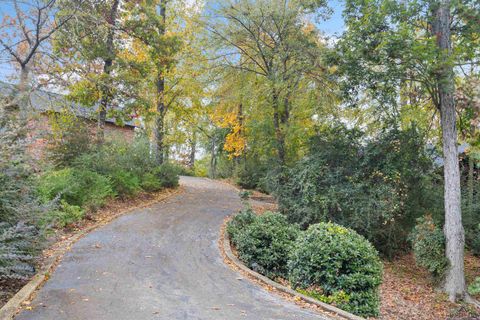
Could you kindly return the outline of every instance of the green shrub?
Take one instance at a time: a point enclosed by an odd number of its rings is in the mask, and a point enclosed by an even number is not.
[[[247,266],[256,271],[269,277],[281,276],[286,278],[288,256],[295,240],[298,235],[299,230],[296,226],[289,224],[284,216],[278,213],[267,212],[262,215],[255,218],[253,222],[249,224],[235,236],[236,247],[238,251],[239,257]]]
[[[245,230],[246,227],[253,223],[256,218],[256,215],[250,207],[245,207],[241,212],[237,214],[228,222],[226,230],[232,242],[237,246],[237,237],[241,232]]]
[[[132,196],[138,193],[141,189],[140,178],[133,173],[122,169],[118,170],[114,170],[109,176],[111,180],[113,188],[116,194],[121,197],[125,197]]]
[[[331,295],[328,296],[320,293],[314,290],[311,290],[297,289],[298,292],[305,295],[313,298],[328,304],[336,305],[340,305],[340,304],[344,305],[349,303],[350,299],[349,295],[347,295],[343,290],[335,292]]]
[[[63,169],[57,170],[49,171],[40,176],[38,182],[38,192],[40,196],[44,203],[52,200],[56,197],[61,196],[70,188],[73,181],[73,176],[72,169]]]
[[[463,211],[464,209],[462,208],[462,221],[464,226],[465,232],[465,239],[466,245],[469,250],[472,254],[476,256],[480,256],[480,225],[478,222],[478,209],[472,212],[468,210]]]
[[[194,175],[196,177],[208,177],[209,163],[210,165],[209,160],[211,160],[207,157],[204,157],[204,158],[196,160],[195,162]]]
[[[83,219],[85,214],[84,210],[77,206],[68,204],[65,200],[62,200],[59,207],[46,213],[44,217],[41,220],[40,225],[45,229],[53,227],[58,227],[63,228],[73,224]]]
[[[409,250],[408,236],[415,224],[415,220],[428,211],[437,216],[443,216],[442,197],[442,184],[440,176],[435,174],[431,158],[425,149],[425,143],[421,134],[414,128],[402,130],[394,128],[382,130],[375,138],[357,130],[338,126],[324,130],[309,142],[309,154],[289,168],[278,172],[279,177],[269,180],[276,182],[273,190],[279,202],[280,211],[285,214],[290,222],[299,224],[303,230],[314,223],[331,221],[354,230],[368,239],[385,256],[392,257],[397,253]]]
[[[448,261],[445,256],[445,240],[443,232],[436,225],[431,216],[428,215],[417,219],[417,223],[410,236],[411,241],[415,258],[417,264],[428,269],[435,279],[437,280],[441,279],[445,272],[448,265]]]
[[[288,262],[289,278],[293,287],[302,289],[315,288],[322,288],[319,294],[332,299],[336,296],[339,301],[335,301],[339,308],[363,316],[374,316],[379,314],[379,299],[378,288],[381,282],[382,274],[382,265],[376,250],[365,238],[354,231],[332,223],[319,223],[311,226],[299,236],[295,243]]]
[[[130,142],[114,138],[108,140],[103,144],[88,154],[85,154],[75,160],[73,166],[78,168],[93,171],[107,177],[111,177],[113,181],[117,175],[120,180],[130,180],[130,183],[126,182],[127,194],[133,185],[131,181],[134,175],[140,182],[146,173],[151,173],[156,166],[155,161],[149,150],[149,143],[147,139],[139,137]]]
[[[473,236],[471,236],[472,239],[470,245],[470,249],[472,253],[476,256],[480,256],[480,225],[478,225],[477,229]]]
[[[178,175],[185,176],[195,176],[195,172],[194,168],[191,168],[182,164],[178,164],[175,166],[179,169],[177,169]]]
[[[251,160],[247,160],[237,171],[237,178],[236,183],[243,188],[248,189],[256,189],[260,187],[261,181],[267,174],[267,167],[258,161]]]
[[[480,277],[476,277],[474,281],[468,287],[468,293],[472,295],[480,295]]]
[[[169,163],[166,163],[159,166],[154,169],[153,173],[159,180],[162,186],[166,188],[173,188],[178,186],[179,184],[179,177],[178,173],[179,173],[178,167],[174,165]]]
[[[141,180],[140,185],[142,189],[148,192],[152,192],[161,190],[163,188],[161,183],[159,179],[152,173],[147,172],[142,176]]]
[[[44,174],[39,178],[38,185],[38,191],[44,202],[59,199],[64,200],[69,204],[92,210],[95,210],[104,205],[106,201],[106,199],[114,195],[111,184],[110,179],[94,172],[82,169],[73,169],[69,168],[55,171],[50,171]]]
[[[243,190],[239,192],[239,196],[242,201],[246,201],[252,196],[252,192],[247,190]]]

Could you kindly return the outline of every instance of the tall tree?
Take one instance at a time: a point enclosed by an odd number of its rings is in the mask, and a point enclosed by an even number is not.
[[[166,132],[165,125],[165,116],[166,112],[165,101],[165,74],[164,68],[167,66],[159,66],[157,69],[157,79],[156,83],[157,93],[157,102],[156,109],[157,113],[155,121],[154,132],[155,144],[154,142],[155,150],[154,148],[157,161],[161,165],[164,161],[164,140]],[[166,13],[167,0],[160,0],[159,7],[159,12],[160,20],[161,24],[159,30],[159,36],[164,37],[166,33]]]
[[[286,132],[289,126],[293,96],[303,78],[307,75],[313,75],[318,67],[319,45],[316,41],[317,37],[316,30],[304,22],[303,18],[307,10],[297,1],[285,1],[275,2],[260,0],[256,1],[249,0],[229,1],[216,12],[221,18],[217,19],[215,23],[207,23],[206,25],[214,41],[218,44],[217,51],[217,66],[235,69],[252,74],[263,79],[269,88],[268,93],[271,108],[278,162],[281,166],[286,163]]]
[[[453,3],[448,0],[406,2],[402,0],[348,0],[344,14],[348,28],[339,42],[339,67],[342,74],[347,76],[344,88],[351,103],[359,105],[366,96],[370,96],[372,101],[384,109],[392,109],[398,114],[400,90],[405,88],[404,83],[409,82],[416,82],[415,93],[419,99],[411,99],[410,103],[417,103],[424,106],[427,97],[428,104],[440,111],[441,119],[443,153],[445,161],[444,171],[445,181],[445,219],[446,255],[450,263],[445,280],[445,289],[452,301],[464,298],[466,293],[463,260],[464,237],[460,204],[460,180],[457,147],[457,138],[455,104],[454,95],[455,90],[454,79],[455,66],[475,65],[479,63],[478,35],[479,28],[476,22],[480,16],[479,3],[474,1],[457,1]]]
[[[114,60],[116,55],[115,51],[114,40],[118,16],[120,0],[113,0],[113,2],[107,16],[106,22],[107,32],[106,42],[105,44],[106,54],[103,58],[104,61],[103,72],[107,77],[111,75]],[[103,85],[101,89],[102,93],[102,97],[100,103],[100,107],[98,111],[97,132],[97,139],[100,143],[104,141],[106,116],[107,114],[108,104],[111,99],[110,89],[107,85]]]
[[[69,97],[88,106],[98,106],[97,113],[97,140],[101,143],[104,139],[104,130],[107,114],[112,108],[115,92],[118,97],[122,87],[118,70],[122,64],[118,61],[121,42],[127,38],[120,25],[121,15],[121,0],[110,0],[100,4],[92,0],[84,0],[81,4],[79,12],[69,20],[54,38],[54,48],[63,59],[60,63],[57,70],[59,75],[58,80],[65,83],[70,92]],[[71,10],[71,2],[64,2],[61,7],[61,12]]]
[[[10,16],[5,14],[0,22],[0,54],[6,55],[7,59],[19,70],[19,83],[18,87],[19,97],[24,95],[28,86],[31,74],[31,70],[34,65],[35,60],[42,55],[50,54],[49,41],[53,34],[62,28],[78,11],[78,7],[81,0],[72,1],[68,11],[59,12],[58,4],[56,0],[28,2],[16,0],[10,0],[3,4],[5,7],[9,7],[14,12],[14,16]],[[18,104],[18,98],[10,103]],[[25,108],[27,104],[21,103],[21,107]]]
[[[166,0],[157,0],[155,1],[139,1],[139,3],[133,5],[132,10],[126,25],[127,30],[135,39],[138,45],[138,49],[144,53],[147,58],[143,60],[141,64],[144,69],[149,71],[150,75],[144,80],[154,85],[154,113],[150,112],[150,119],[153,115],[152,128],[152,133],[153,137],[152,150],[159,165],[164,162],[166,150],[165,142],[166,132],[166,119],[167,111],[175,100],[176,96],[173,92],[174,88],[178,81],[173,74],[176,60],[176,55],[181,47],[181,42],[177,30],[167,33],[167,26],[173,27],[178,21],[175,21],[176,7],[181,1],[179,0],[174,3]],[[166,6],[171,2],[172,6]]]
[[[442,0],[431,7],[434,15],[432,30],[436,37],[436,43],[439,50],[438,59],[438,94],[442,128],[444,163],[444,174],[445,222],[444,229],[446,240],[446,255],[450,263],[445,280],[445,289],[452,301],[463,299],[466,292],[464,269],[464,251],[465,239],[461,211],[460,173],[458,160],[456,118],[456,114],[454,96],[455,90],[453,66],[451,62],[452,51],[450,26],[451,22],[451,7],[450,0]]]

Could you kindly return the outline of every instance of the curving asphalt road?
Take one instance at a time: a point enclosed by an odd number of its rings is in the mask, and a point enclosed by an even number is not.
[[[273,295],[242,277],[224,264],[217,245],[220,225],[225,217],[240,208],[240,201],[234,189],[221,183],[199,178],[182,177],[181,183],[185,188],[185,193],[176,196],[163,203],[122,216],[111,223],[90,233],[75,244],[70,252],[66,254],[59,266],[31,304],[32,310],[23,310],[15,319],[88,320],[133,320],[156,319],[175,320],[220,319],[224,320],[249,319],[253,320],[274,319],[328,319]]]

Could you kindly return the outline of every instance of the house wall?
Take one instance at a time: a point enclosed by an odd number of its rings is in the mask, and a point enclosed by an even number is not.
[[[41,162],[45,157],[45,153],[48,143],[48,137],[51,132],[51,128],[48,116],[42,114],[36,117],[28,123],[27,143],[28,147],[28,152],[32,159],[37,162]],[[134,128],[125,126],[123,127],[115,125],[111,123],[106,123],[105,128],[105,136],[108,137],[118,136],[129,142],[133,141],[135,134]],[[96,131],[96,122],[87,120],[92,134],[95,135]]]

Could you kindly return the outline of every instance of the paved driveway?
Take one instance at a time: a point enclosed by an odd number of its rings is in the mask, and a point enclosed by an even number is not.
[[[223,319],[227,320],[246,319],[256,320],[269,319],[327,319],[315,313],[301,308],[270,293],[245,279],[225,265],[220,255],[217,243],[220,225],[225,217],[240,208],[240,202],[235,189],[218,182],[199,178],[184,177],[180,180],[186,192],[176,196],[163,203],[122,216],[111,223],[90,233],[75,244],[32,303],[33,310],[24,310],[16,319],[121,320],[163,319],[168,320]]]

